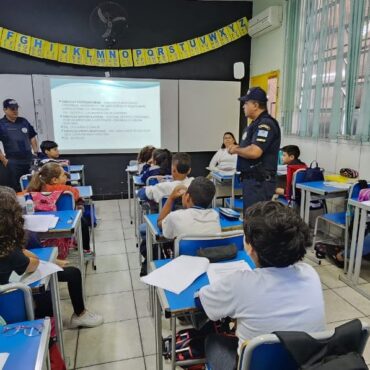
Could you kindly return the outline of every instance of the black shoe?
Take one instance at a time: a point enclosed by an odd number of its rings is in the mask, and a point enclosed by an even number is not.
[[[140,273],[140,277],[146,276],[147,274],[147,263],[145,259],[142,264]]]

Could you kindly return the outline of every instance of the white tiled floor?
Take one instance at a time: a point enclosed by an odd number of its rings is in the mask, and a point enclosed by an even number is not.
[[[65,326],[65,347],[68,369],[111,370],[155,370],[154,341],[154,324],[148,312],[148,288],[139,279],[139,258],[134,237],[134,230],[129,220],[127,199],[96,202],[100,222],[96,229],[97,259],[96,258],[97,270],[93,271],[89,263],[85,284],[87,299],[87,307],[104,315],[105,323],[98,328],[74,330],[68,329],[68,323],[72,310],[65,287],[61,288],[63,319]],[[332,328],[354,318],[359,318],[370,323],[370,302],[338,279],[340,270],[325,261],[321,267],[312,263],[320,275],[323,285],[328,328]],[[370,365],[370,342],[365,350],[365,360]],[[370,290],[370,283],[363,282],[363,288]]]

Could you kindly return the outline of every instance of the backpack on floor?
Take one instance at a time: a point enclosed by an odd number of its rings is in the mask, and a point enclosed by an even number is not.
[[[362,323],[357,319],[349,322],[336,328],[333,336],[327,339],[318,340],[303,332],[285,331],[274,332],[278,337],[283,345],[291,355],[300,370],[366,370],[368,368],[363,358],[359,352],[363,342]]]

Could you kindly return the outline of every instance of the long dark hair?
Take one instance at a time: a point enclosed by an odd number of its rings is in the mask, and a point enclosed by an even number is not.
[[[16,195],[13,189],[4,186],[0,186],[0,257],[5,257],[9,255],[17,248],[23,248],[25,241],[24,220],[22,214],[22,210],[17,200]]]
[[[234,140],[234,144],[237,145],[238,145],[237,141],[236,141],[235,137],[232,132],[225,132],[223,135],[223,139],[225,135],[229,135],[232,136],[233,140]],[[222,149],[226,148],[225,147],[224,141],[221,146]]]
[[[156,165],[160,166],[160,174],[163,175],[170,174],[171,172],[171,168],[172,156],[171,152],[167,149],[155,149],[153,152],[152,158]]]

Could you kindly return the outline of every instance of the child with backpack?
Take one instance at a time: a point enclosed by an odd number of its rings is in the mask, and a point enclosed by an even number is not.
[[[83,202],[80,196],[78,189],[66,184],[67,180],[67,175],[62,166],[57,163],[50,162],[42,166],[39,171],[36,171],[33,175],[29,184],[26,190],[27,193],[38,192],[62,192],[66,191],[71,192],[78,207],[83,207]],[[89,220],[82,216],[81,220],[82,242],[85,255],[91,255],[90,245],[89,224]],[[40,197],[40,203],[44,203],[47,201],[47,197],[42,199]],[[35,207],[35,209],[38,210],[38,203],[36,198]],[[54,207],[56,201],[54,198],[54,204],[49,205]],[[37,199],[39,197],[35,194]]]

